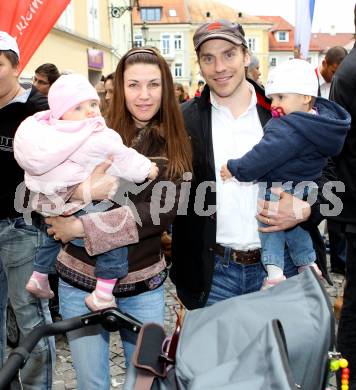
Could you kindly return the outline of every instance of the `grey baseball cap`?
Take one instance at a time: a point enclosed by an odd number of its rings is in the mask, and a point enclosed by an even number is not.
[[[205,42],[211,39],[223,39],[231,42],[236,45],[244,45],[247,49],[247,44],[245,38],[245,33],[241,25],[236,23],[231,22],[226,20],[218,20],[212,22],[206,23],[199,27],[196,31],[193,37],[194,47],[196,51]]]

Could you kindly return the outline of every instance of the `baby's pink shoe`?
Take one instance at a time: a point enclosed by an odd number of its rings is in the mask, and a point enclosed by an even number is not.
[[[42,299],[50,299],[54,297],[54,293],[51,289],[49,283],[48,278],[38,279],[36,278],[32,275],[26,285],[26,290],[32,294],[36,297]]]
[[[306,269],[310,267],[314,268],[315,271],[318,277],[322,277],[322,273],[320,269],[319,268],[316,263],[313,263],[311,264],[298,267],[298,273],[301,273]]]
[[[90,310],[94,311],[106,309],[106,308],[117,307],[116,301],[114,296],[112,294],[109,299],[105,299],[97,295],[97,293],[95,289],[91,294],[85,297],[85,301],[86,305]]]
[[[262,285],[261,290],[265,290],[270,288],[286,280],[286,278],[284,275],[280,275],[282,276],[273,279],[265,278]]]

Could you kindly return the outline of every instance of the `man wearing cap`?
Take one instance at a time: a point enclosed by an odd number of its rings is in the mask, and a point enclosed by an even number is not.
[[[19,84],[18,80],[19,50],[15,39],[5,32],[0,31],[0,162],[2,169],[2,182],[0,196],[0,322],[1,329],[0,344],[0,365],[3,365],[6,343],[6,337],[5,316],[8,296],[15,312],[18,325],[22,336],[26,336],[35,326],[51,322],[47,301],[36,299],[25,290],[25,285],[32,272],[33,260],[42,239],[40,231],[32,225],[27,225],[21,215],[15,209],[14,204],[16,187],[23,181],[24,172],[16,163],[13,153],[13,139],[17,128],[24,119],[38,111],[48,109],[47,99],[33,87],[26,89]],[[54,338],[44,338],[37,345],[27,362],[21,373],[22,388],[41,389],[50,389],[52,385],[52,376],[55,360]]]
[[[265,98],[263,89],[253,81],[245,79],[245,70],[251,62],[242,26],[223,20],[207,23],[198,28],[193,38],[202,75],[206,81],[206,86],[200,98],[193,99],[182,106],[186,127],[190,135],[193,149],[193,170],[194,174],[187,215],[176,216],[173,228],[171,278],[176,285],[178,296],[189,309],[200,307],[231,297],[259,290],[266,275],[260,260],[260,243],[256,218],[258,189],[254,183],[240,183],[234,179],[224,184],[219,175],[221,166],[229,159],[242,156],[261,140],[263,133],[263,127],[271,117],[269,100]],[[311,208],[309,204],[283,192],[278,203],[271,204],[270,212],[268,201],[263,204],[257,219],[270,226],[260,230],[267,232],[283,230],[293,227],[303,221],[315,219],[319,222],[321,218],[317,210],[311,214]],[[288,277],[296,272],[291,262],[286,259],[285,273]],[[302,215],[297,221],[292,202]]]

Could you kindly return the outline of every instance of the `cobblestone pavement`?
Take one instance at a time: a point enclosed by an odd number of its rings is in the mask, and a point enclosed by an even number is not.
[[[70,352],[64,336],[59,336],[56,340],[57,356],[55,380],[53,386],[53,390],[63,390],[76,389],[76,384],[75,373],[72,364]],[[123,354],[120,339],[117,334],[113,333],[111,335],[111,344],[110,349],[111,355],[110,359],[112,380],[111,378],[111,389],[121,390],[123,386],[125,374],[125,368]],[[173,297],[174,291],[174,287],[168,280],[166,283],[166,315],[165,326],[167,333],[170,333],[174,326],[175,318],[173,307],[176,303]],[[343,277],[337,274],[331,274],[332,278],[334,282],[334,286],[329,286],[326,282],[325,285],[333,304],[335,299],[342,289]]]

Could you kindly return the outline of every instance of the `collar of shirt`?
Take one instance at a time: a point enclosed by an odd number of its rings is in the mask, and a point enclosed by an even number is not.
[[[241,117],[248,114],[252,109],[255,109],[257,102],[257,98],[255,90],[252,84],[248,83],[249,88],[251,92],[251,99],[249,105],[244,113],[243,113],[239,116]],[[218,103],[212,91],[210,91],[210,101],[214,109],[219,110],[227,111],[232,117],[232,113],[228,107]]]
[[[21,87],[24,88],[24,92],[21,94],[17,96],[11,101],[10,100],[9,104],[18,102],[21,103],[26,103],[29,97],[32,88],[30,87],[26,89],[26,87],[24,86]]]
[[[24,92],[17,96],[16,96],[3,107],[5,107],[11,104],[16,103],[26,103],[30,95],[32,87],[27,85],[21,85],[21,86],[24,90]]]

